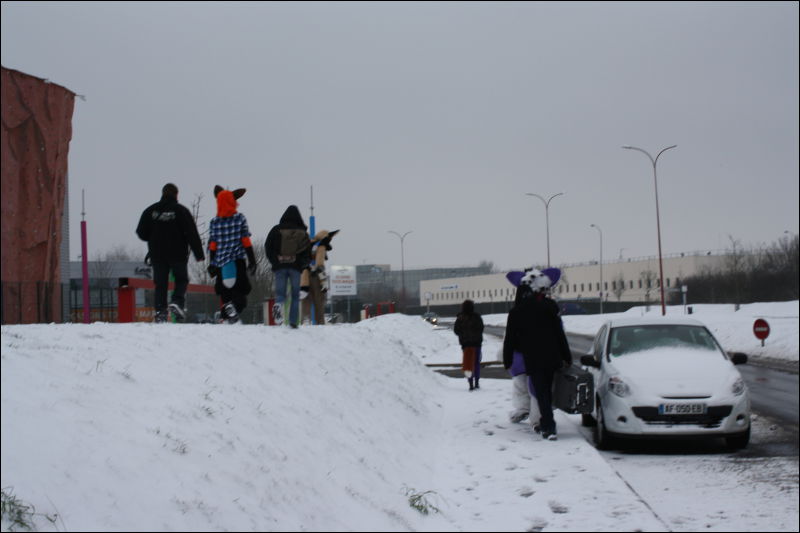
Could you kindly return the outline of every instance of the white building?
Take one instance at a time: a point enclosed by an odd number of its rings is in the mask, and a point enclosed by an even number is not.
[[[659,256],[602,262],[602,289],[603,301],[620,302],[655,302],[660,300]],[[420,305],[432,307],[459,304],[466,299],[472,299],[475,303],[514,302],[515,289],[507,280],[504,273],[420,281]],[[724,253],[702,252],[691,252],[663,256],[663,264],[665,291],[673,292],[680,291],[685,279],[709,269],[716,270],[723,268],[729,256]],[[573,300],[598,301],[601,293],[600,276],[600,265],[596,262],[567,265],[554,265],[562,270],[562,278],[555,286],[552,294],[558,300]]]

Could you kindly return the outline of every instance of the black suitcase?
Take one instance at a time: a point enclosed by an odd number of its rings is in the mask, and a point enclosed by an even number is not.
[[[594,388],[593,375],[588,371],[575,365],[555,371],[553,385],[553,406],[569,414],[590,414],[594,412]]]

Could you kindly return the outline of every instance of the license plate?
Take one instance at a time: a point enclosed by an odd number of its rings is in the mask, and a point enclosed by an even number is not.
[[[683,415],[706,414],[706,405],[701,403],[668,403],[659,405],[659,414],[672,415]]]

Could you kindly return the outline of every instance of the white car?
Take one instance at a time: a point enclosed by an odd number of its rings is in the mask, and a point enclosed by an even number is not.
[[[606,449],[612,446],[616,438],[648,437],[653,438],[680,437],[723,437],[728,448],[734,450],[746,447],[750,437],[750,403],[748,390],[739,372],[733,365],[746,363],[747,357],[742,354],[728,356],[708,329],[699,321],[687,318],[623,318],[610,320],[603,325],[597,334],[589,354],[581,357],[581,363],[593,373],[595,386],[594,437],[597,448]],[[592,424],[592,415],[584,415],[583,424]]]

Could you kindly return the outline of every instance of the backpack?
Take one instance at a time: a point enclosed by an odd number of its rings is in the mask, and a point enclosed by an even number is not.
[[[298,255],[306,250],[309,245],[309,240],[306,232],[302,229],[280,229],[281,238],[280,251],[278,257],[278,261],[282,264],[290,264],[295,262]]]

